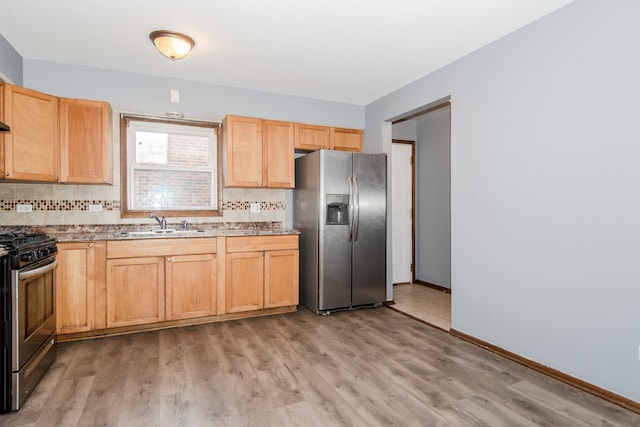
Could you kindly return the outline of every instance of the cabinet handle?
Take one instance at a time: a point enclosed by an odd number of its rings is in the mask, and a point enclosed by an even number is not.
[[[89,243],[87,246],[88,248],[92,248],[93,247],[93,243]]]
[[[54,180],[57,181],[59,180],[59,177],[58,176],[54,176]]]
[[[173,260],[171,258],[167,258],[167,262],[171,262]]]
[[[5,175],[7,177],[11,176],[10,175],[9,172],[6,172]]]

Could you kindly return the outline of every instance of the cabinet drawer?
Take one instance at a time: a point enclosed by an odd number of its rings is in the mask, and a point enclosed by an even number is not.
[[[226,241],[226,249],[227,253],[240,252],[277,250],[298,249],[298,235],[284,235],[280,236],[250,236],[228,237]]]
[[[166,256],[196,254],[211,254],[216,253],[217,245],[217,238],[171,238],[169,239],[150,239],[134,240],[112,241],[107,242],[107,258],[111,259],[118,258],[122,258],[152,256]]]

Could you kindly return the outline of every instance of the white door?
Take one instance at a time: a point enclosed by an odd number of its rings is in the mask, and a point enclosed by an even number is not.
[[[409,143],[392,143],[392,232],[393,284],[412,282],[413,236],[413,218],[412,207],[413,183],[413,162],[412,158],[413,144]]]

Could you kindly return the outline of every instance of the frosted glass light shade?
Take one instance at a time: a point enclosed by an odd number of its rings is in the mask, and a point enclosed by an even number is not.
[[[166,57],[172,60],[181,59],[187,55],[195,45],[195,41],[190,37],[184,34],[163,30],[160,30],[150,33],[149,37],[159,51]]]

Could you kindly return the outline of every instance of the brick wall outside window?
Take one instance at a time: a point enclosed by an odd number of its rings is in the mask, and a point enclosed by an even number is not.
[[[211,166],[214,159],[211,150],[215,150],[215,141],[212,148],[208,137],[202,136],[171,133],[165,143],[159,142],[149,143],[145,152],[162,153],[152,157],[153,161],[143,155],[134,166],[133,175],[133,205],[135,210],[169,209],[185,210],[192,209],[210,209],[212,205],[212,189],[215,185],[215,168]],[[143,137],[135,144],[142,144],[146,143]],[[145,130],[145,133],[157,133],[153,130]],[[161,125],[156,132],[163,133]]]

